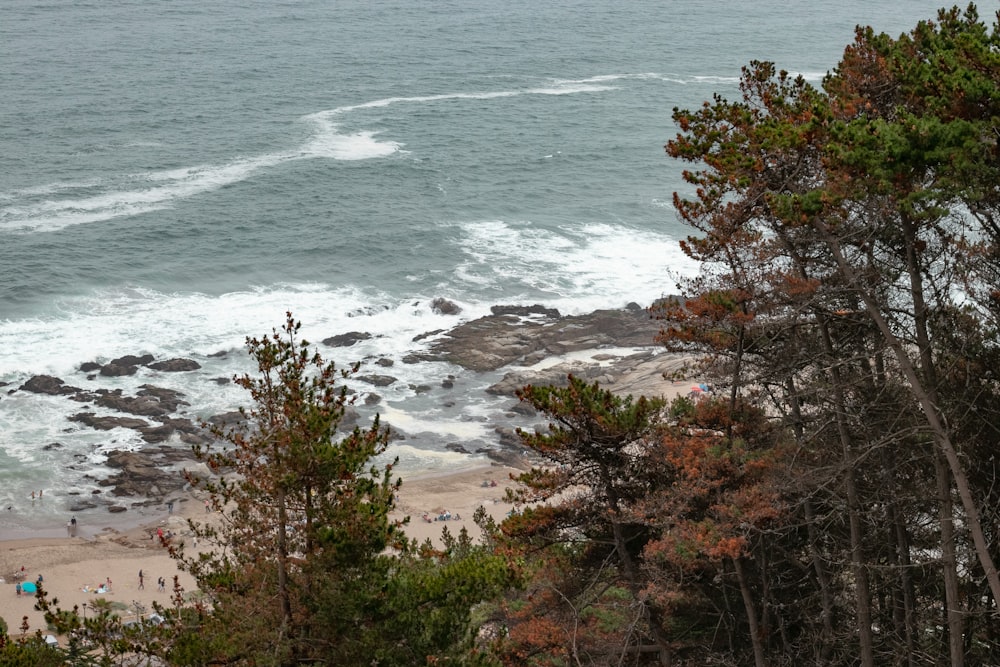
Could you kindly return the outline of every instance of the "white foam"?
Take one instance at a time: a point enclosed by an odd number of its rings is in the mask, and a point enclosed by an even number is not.
[[[541,230],[499,221],[485,221],[461,225],[466,237],[462,242],[462,250],[472,258],[461,266],[458,276],[477,285],[518,283],[548,294],[547,303],[565,313],[583,313],[598,308],[622,306],[631,301],[647,303],[675,290],[675,277],[694,275],[699,267],[680,250],[677,241],[666,234],[602,223],[567,226],[558,231]]]
[[[204,165],[129,175],[119,182],[102,184],[103,191],[93,195],[45,200],[40,202],[9,206],[0,212],[0,228],[10,232],[29,231],[52,232],[72,225],[99,222],[121,217],[130,217],[169,207],[173,202],[218,189],[227,185],[245,180],[260,170],[290,159],[290,155],[274,154],[253,158],[237,159],[223,165]],[[48,188],[51,193],[81,189],[55,183]]]

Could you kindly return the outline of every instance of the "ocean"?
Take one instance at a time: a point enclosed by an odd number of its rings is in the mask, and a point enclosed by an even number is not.
[[[696,271],[677,246],[687,233],[670,205],[685,166],[667,158],[662,147],[677,131],[670,118],[673,107],[696,107],[716,94],[735,99],[740,68],[752,60],[767,60],[816,84],[837,62],[857,23],[896,35],[935,15],[938,4],[921,0],[810,2],[552,0],[270,1],[6,0],[0,14],[0,462],[0,537],[61,533],[72,498],[92,492],[110,450],[146,447],[134,430],[97,431],[66,418],[84,408],[68,399],[14,390],[33,375],[49,373],[83,388],[135,389],[147,383],[183,392],[191,419],[204,418],[248,403],[243,390],[211,381],[249,370],[244,338],[270,333],[291,310],[311,342],[352,330],[373,336],[351,348],[323,348],[339,364],[386,358],[399,382],[379,390],[381,417],[408,434],[390,450],[411,473],[448,470],[480,459],[447,449],[446,443],[467,443],[469,451],[494,442],[496,402],[481,391],[496,375],[470,376],[447,398],[414,385],[435,386],[457,370],[441,363],[403,364],[402,358],[428,344],[413,338],[486,314],[492,304],[543,304],[569,314],[651,301],[674,290],[676,277]],[[78,367],[128,354],[194,358],[203,368],[186,374],[142,370],[133,377],[89,379]],[[458,315],[438,315],[429,306],[434,298],[449,298],[463,309]],[[80,521],[93,526],[109,520],[103,510]]]

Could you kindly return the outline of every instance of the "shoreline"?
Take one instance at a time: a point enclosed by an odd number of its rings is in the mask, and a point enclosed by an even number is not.
[[[121,616],[126,620],[136,617],[136,605],[147,614],[154,610],[154,604],[171,605],[172,580],[176,574],[186,593],[195,590],[194,581],[187,573],[180,572],[167,550],[147,536],[158,528],[173,529],[193,552],[184,535],[186,520],[205,521],[202,505],[194,494],[188,492],[173,513],[124,530],[106,529],[93,536],[59,537],[38,536],[0,539],[0,615],[7,623],[10,636],[19,637],[22,618],[27,617],[30,633],[40,630],[47,634],[42,613],[34,610],[34,596],[16,594],[17,575],[24,566],[24,580],[33,581],[42,574],[44,588],[50,599],[57,598],[61,607],[67,609],[102,598],[127,605]],[[401,528],[409,539],[441,546],[441,533],[445,527],[456,537],[464,527],[475,542],[481,535],[471,517],[480,505],[499,522],[513,507],[502,499],[506,489],[513,484],[510,478],[523,470],[494,463],[474,466],[451,472],[443,471],[422,475],[404,476],[391,517],[401,520],[409,516],[409,523]],[[451,512],[452,519],[425,521],[422,516],[441,510]],[[113,582],[109,592],[93,592],[109,579]],[[158,591],[156,581],[163,576],[167,583],[165,591]],[[145,584],[139,589],[138,573],[142,569]]]

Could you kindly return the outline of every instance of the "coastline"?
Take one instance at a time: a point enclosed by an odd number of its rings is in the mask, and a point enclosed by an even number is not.
[[[120,612],[125,620],[136,617],[136,606],[145,614],[154,612],[154,604],[171,605],[172,582],[175,574],[186,593],[196,589],[189,574],[180,571],[166,550],[148,536],[158,528],[174,530],[184,541],[185,519],[205,520],[202,502],[189,493],[172,514],[124,530],[106,529],[93,536],[32,537],[0,540],[0,615],[7,623],[10,636],[19,637],[22,618],[27,617],[29,634],[39,630],[47,634],[42,613],[34,609],[34,597],[26,594],[16,595],[17,574],[25,567],[24,581],[33,581],[42,574],[44,590],[65,609],[92,603],[99,597],[128,606]],[[480,505],[499,522],[513,507],[503,500],[504,492],[520,469],[498,464],[485,464],[450,472],[441,472],[404,477],[393,518],[410,517],[402,532],[419,543],[429,540],[440,547],[442,530],[446,528],[455,536],[464,527],[475,541],[480,534],[471,517]],[[423,514],[451,512],[450,521],[423,520]],[[109,579],[113,582],[109,592],[93,592]],[[158,591],[156,582],[160,576],[168,581],[165,591]],[[139,589],[138,572],[144,573],[144,586]]]
[[[402,465],[393,472],[403,479],[392,518],[410,520],[402,529],[409,539],[440,546],[444,528],[456,537],[464,527],[475,542],[481,535],[472,518],[479,506],[499,522],[515,507],[504,501],[505,490],[513,485],[512,478],[530,466],[514,433],[515,425],[541,424],[545,417],[529,411],[516,415],[510,403],[516,388],[529,384],[564,384],[569,373],[620,394],[662,396],[668,400],[690,389],[690,382],[676,380],[674,376],[688,369],[689,358],[655,353],[649,342],[657,325],[637,308],[618,311],[599,311],[587,317],[542,316],[539,320],[524,321],[525,313],[500,313],[464,324],[448,332],[424,361],[458,363],[471,376],[490,370],[502,373],[502,379],[485,391],[495,397],[493,420],[497,444],[452,467],[433,470],[408,470]],[[173,531],[184,541],[188,517],[197,521],[212,520],[204,512],[205,493],[166,477],[180,474],[180,467],[200,465],[191,459],[173,455],[177,445],[154,445],[151,453],[129,452],[116,456],[120,471],[111,492],[121,513],[80,515],[75,538],[67,535],[66,521],[75,514],[70,510],[60,519],[23,530],[0,530],[0,613],[13,637],[19,635],[22,618],[27,617],[29,632],[46,631],[41,613],[34,610],[33,597],[15,595],[15,576],[24,566],[25,580],[33,581],[42,574],[46,591],[64,609],[94,601],[96,595],[125,605],[124,618],[153,611],[153,603],[170,604],[173,576],[187,592],[194,590],[194,582],[151,536],[160,528]],[[66,502],[59,493],[46,489],[45,502]],[[113,583],[110,592],[94,593],[109,578]],[[157,578],[167,579],[166,591],[157,591]],[[144,587],[139,588],[138,571],[145,573]],[[520,346],[510,344],[511,336],[520,336]],[[459,441],[456,451],[469,454]],[[452,400],[443,387],[442,400]]]

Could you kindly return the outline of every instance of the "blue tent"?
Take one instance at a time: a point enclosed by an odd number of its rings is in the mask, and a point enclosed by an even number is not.
[[[28,593],[32,594],[36,592],[36,587],[35,583],[30,582],[26,582],[21,584],[22,593]]]

